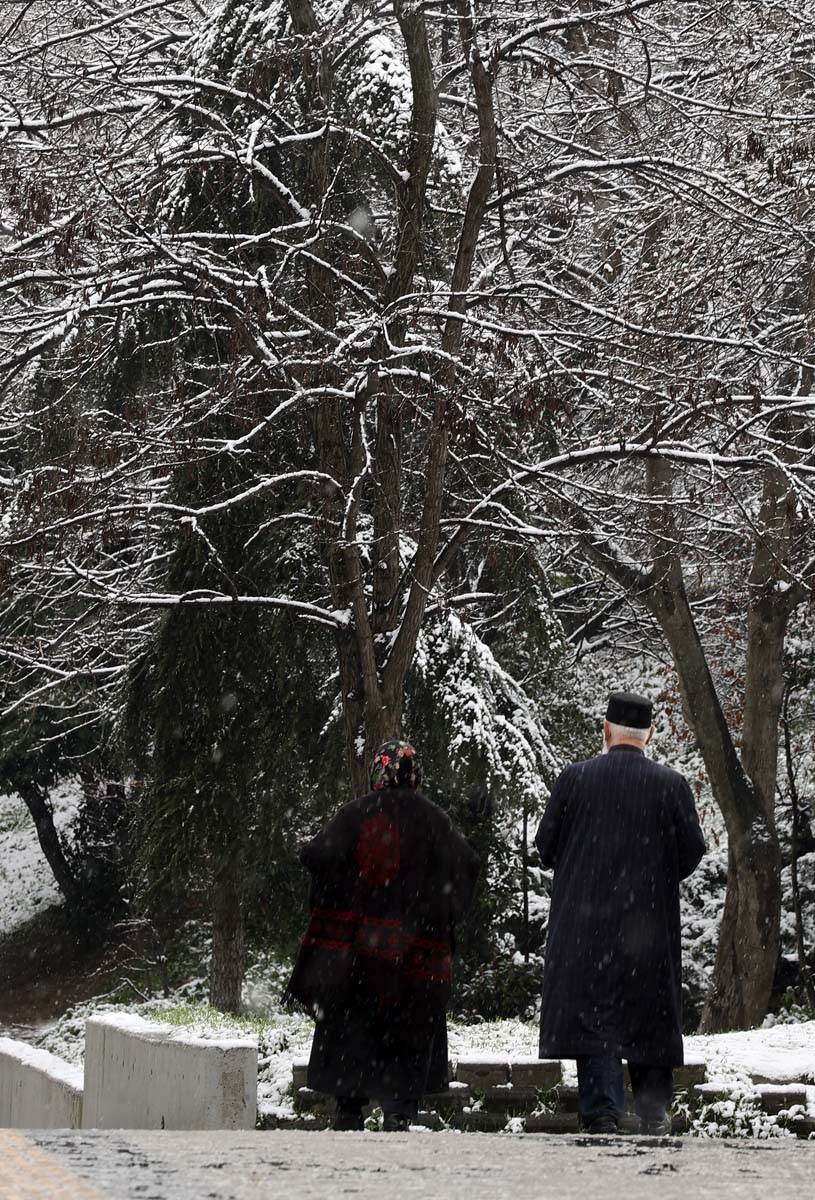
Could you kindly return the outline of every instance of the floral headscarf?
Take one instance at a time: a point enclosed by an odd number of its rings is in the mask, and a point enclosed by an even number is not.
[[[382,790],[393,787],[407,787],[417,789],[421,784],[422,776],[415,749],[408,743],[392,739],[381,746],[374,757],[371,766],[371,785],[373,790]]]

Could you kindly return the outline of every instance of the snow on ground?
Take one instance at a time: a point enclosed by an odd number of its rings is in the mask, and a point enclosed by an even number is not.
[[[465,1057],[477,1057],[492,1058],[498,1056],[503,1059],[537,1056],[538,1044],[538,1025],[519,1020],[501,1020],[472,1024],[464,1024],[453,1021],[448,1022],[448,1041],[450,1057],[454,1060]]]
[[[696,1035],[685,1039],[686,1054],[704,1058],[708,1066],[708,1075],[711,1080],[741,1072],[770,1083],[795,1081],[815,1085],[815,1021],[796,1024],[776,1024],[768,1028],[706,1036]]]
[[[742,1130],[734,1125],[729,1110],[735,1106],[733,1101],[718,1102],[707,1109],[702,1125],[693,1127],[711,1137],[717,1121],[727,1117],[729,1134],[750,1133],[754,1136],[776,1136],[775,1119],[758,1114],[756,1107],[757,1094],[751,1075],[768,1081],[808,1083],[807,1111],[815,1116],[815,1020],[742,1032],[685,1038],[685,1051],[688,1061],[705,1060],[709,1081],[722,1084],[722,1090],[731,1094],[742,1111]],[[261,1115],[288,1116],[293,1114],[292,1064],[308,1060],[314,1024],[308,1017],[276,1007],[237,1020],[209,1010],[180,992],[169,998],[126,1007],[129,1013],[183,1027],[187,1036],[211,1038],[255,1036],[259,1048],[258,1103]],[[464,1057],[512,1060],[537,1056],[537,1023],[507,1020],[467,1025],[451,1020],[448,1027],[450,1056],[454,1061]],[[123,1010],[122,1006],[90,1002],[77,1008],[43,1032],[38,1044],[74,1064],[82,1063],[85,1019],[91,1012]],[[576,1073],[574,1061],[563,1062],[565,1083],[576,1084]]]
[[[209,1038],[253,1035],[257,1037],[259,1053],[258,1100],[261,1113],[288,1117],[293,1113],[292,1064],[309,1058],[314,1026],[311,1019],[299,1013],[282,1010],[267,1003],[264,1011],[237,1020],[209,1010],[204,1004],[190,1003],[188,992],[184,988],[168,999],[155,999],[146,1003],[126,1006],[129,1013],[160,1022],[168,1022],[183,1026],[188,1036]],[[468,1025],[450,1021],[448,1027],[450,1057],[454,1060],[465,1057],[496,1058],[502,1059],[537,1056],[538,1029],[536,1025],[518,1020],[505,1020]],[[76,1007],[40,1034],[38,1045],[76,1065],[82,1062],[84,1047],[84,1022],[91,1013],[123,1011],[122,1006],[91,1001]],[[567,1078],[574,1073],[573,1064],[566,1064]],[[250,985],[249,992],[257,1001],[258,991]]]
[[[61,898],[49,867],[41,851],[33,821],[22,799],[15,794],[0,795],[0,937],[50,905],[59,903]],[[55,787],[51,795],[57,829],[62,832],[71,822],[76,814],[80,798],[79,786],[75,781],[69,781]]]

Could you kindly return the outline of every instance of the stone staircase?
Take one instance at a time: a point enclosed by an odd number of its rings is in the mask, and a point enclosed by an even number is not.
[[[478,1058],[462,1058],[450,1065],[450,1083],[448,1091],[423,1096],[417,1123],[432,1129],[455,1128],[468,1131],[492,1132],[504,1129],[513,1117],[513,1126],[528,1132],[553,1133],[577,1131],[577,1088],[563,1083],[561,1061],[530,1058],[505,1059],[485,1056]],[[293,1063],[293,1091],[297,1116],[292,1120],[279,1119],[279,1124],[311,1129],[328,1127],[333,1114],[334,1098],[311,1090],[306,1085],[307,1061]],[[677,1088],[685,1088],[704,1081],[704,1064],[692,1064],[677,1072]],[[625,1123],[633,1130],[638,1126],[633,1114]]]
[[[578,1131],[577,1087],[564,1084],[561,1061],[524,1058],[481,1057],[460,1059],[451,1065],[449,1090],[423,1097],[417,1123],[435,1131],[450,1128],[474,1132],[494,1132],[506,1129],[529,1133],[569,1133]],[[333,1097],[311,1090],[306,1086],[307,1062],[301,1059],[293,1064],[293,1090],[296,1116],[271,1118],[267,1127],[319,1130],[329,1127],[334,1109]],[[723,1096],[718,1086],[707,1082],[705,1062],[690,1060],[675,1072],[676,1099],[707,1103]],[[806,1106],[806,1087],[802,1084],[760,1084],[756,1080],[760,1106],[767,1114],[777,1114],[796,1105]],[[623,1132],[638,1132],[638,1122],[633,1112],[629,1080],[626,1072],[627,1111],[621,1126]],[[815,1128],[815,1119],[797,1116],[786,1123],[793,1131],[806,1138]],[[674,1117],[673,1132],[686,1132],[688,1120],[681,1112]]]

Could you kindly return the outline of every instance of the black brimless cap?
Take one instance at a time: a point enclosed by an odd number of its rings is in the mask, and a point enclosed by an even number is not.
[[[610,695],[605,716],[610,723],[637,729],[648,729],[652,723],[652,702],[645,697],[634,693],[616,692]]]

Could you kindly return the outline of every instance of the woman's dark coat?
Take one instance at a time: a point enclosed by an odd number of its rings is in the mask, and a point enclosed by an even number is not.
[[[349,802],[302,851],[301,858],[312,878],[311,917],[286,994],[313,1012],[317,1021],[308,1074],[309,1087],[338,1095],[400,1100],[447,1088],[448,1070],[445,1007],[450,994],[454,928],[472,901],[479,860],[447,815],[415,790],[392,787]]]
[[[545,960],[540,1037],[541,1058],[605,1054],[644,1064],[675,1066],[683,1063],[679,882],[694,870],[706,849],[689,786],[679,773],[650,761],[634,746],[618,745],[602,756],[567,767],[556,782],[535,839],[544,867],[555,867]]]

